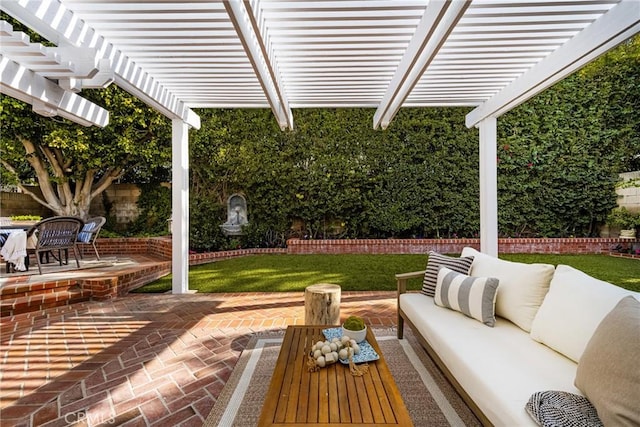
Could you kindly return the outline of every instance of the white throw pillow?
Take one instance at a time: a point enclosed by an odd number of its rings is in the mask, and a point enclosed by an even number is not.
[[[637,294],[614,285],[594,278],[581,271],[565,265],[558,265],[548,293],[533,322],[530,335],[535,340],[542,343],[573,360],[578,362],[594,332],[603,319],[617,304],[625,296]]]
[[[494,277],[498,279],[500,284],[498,290],[496,302],[496,315],[506,318],[527,332],[531,331],[531,324],[548,291],[551,280],[554,274],[554,266],[549,264],[530,264],[507,261],[487,255],[469,247],[464,247],[461,256],[473,256],[474,260],[469,275],[476,277]]]

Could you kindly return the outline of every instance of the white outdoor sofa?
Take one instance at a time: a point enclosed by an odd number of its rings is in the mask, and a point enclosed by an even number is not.
[[[618,393],[627,393],[622,398],[640,403],[640,370],[634,361],[630,378],[609,378],[615,391],[598,386],[599,391],[584,392],[574,385],[580,359],[600,323],[625,296],[632,295],[638,300],[640,295],[589,276],[571,267],[509,262],[483,254],[471,248],[465,248],[461,256],[474,256],[469,275],[475,277],[493,277],[499,280],[495,302],[495,325],[490,327],[453,309],[445,308],[434,303],[434,298],[421,292],[406,292],[407,279],[424,276],[424,271],[396,275],[398,286],[398,337],[402,339],[404,322],[409,325],[430,355],[437,363],[483,424],[502,426],[533,426],[538,425],[524,408],[533,393],[551,390],[565,391],[588,397],[603,421],[612,415],[603,413],[601,400],[618,399]],[[629,321],[632,327],[627,338],[633,351],[640,349],[640,323],[636,317]],[[613,411],[628,411],[621,416],[630,418],[628,425],[640,425],[640,404],[620,409],[614,406]],[[622,356],[604,356],[610,358],[629,356],[629,349],[620,349]],[[584,368],[585,376],[598,370]],[[628,363],[615,361],[611,366]],[[603,380],[594,378],[591,383]],[[595,395],[605,393],[603,398]]]

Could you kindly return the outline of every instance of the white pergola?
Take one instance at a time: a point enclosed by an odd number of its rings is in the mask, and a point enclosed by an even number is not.
[[[467,106],[475,108],[466,116],[466,126],[480,128],[480,187],[481,251],[498,255],[496,155],[496,128],[497,118],[640,31],[640,1],[636,0],[250,0],[194,0],[188,1],[112,0],[3,0],[0,9],[43,36],[57,47],[47,47],[34,43],[3,20],[0,24],[1,92],[30,103],[35,111],[46,116],[59,115],[87,126],[108,124],[108,112],[78,95],[83,88],[105,87],[113,82],[173,120],[173,293],[188,292],[188,129],[200,127],[200,120],[191,108],[270,108],[282,129],[294,128],[292,108],[331,107],[374,107],[373,128],[386,128],[401,107],[432,107]]]

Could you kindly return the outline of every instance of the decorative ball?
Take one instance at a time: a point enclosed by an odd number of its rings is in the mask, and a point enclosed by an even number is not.
[[[324,356],[321,356],[316,359],[316,361],[317,365],[321,367],[321,368],[326,366],[326,360]]]
[[[354,344],[353,346],[353,350],[356,355],[360,353],[360,346],[358,344]]]
[[[339,353],[339,357],[341,360],[345,360],[349,358],[348,357],[349,353],[347,348],[342,348]]]

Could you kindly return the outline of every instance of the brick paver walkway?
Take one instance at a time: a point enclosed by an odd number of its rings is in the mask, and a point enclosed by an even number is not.
[[[288,325],[304,323],[304,294],[288,293],[202,294],[182,295],[131,295],[106,302],[86,302],[2,319],[0,357],[0,419],[2,426],[124,425],[129,426],[200,426],[212,408],[242,351],[253,333],[281,330]],[[395,292],[342,292],[341,316],[360,314],[373,326],[394,326],[395,322]]]

